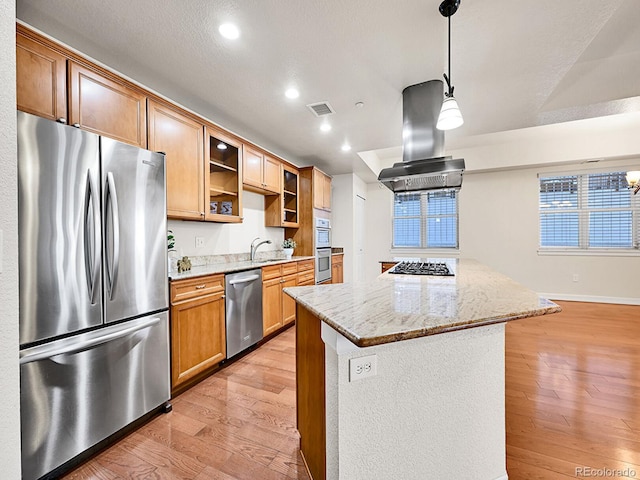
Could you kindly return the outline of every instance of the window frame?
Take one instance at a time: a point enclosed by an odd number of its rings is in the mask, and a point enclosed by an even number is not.
[[[437,192],[435,191],[407,192],[394,192],[392,199],[391,218],[391,252],[394,252],[406,254],[412,251],[419,252],[423,252],[428,251],[432,253],[437,252],[449,255],[455,255],[459,252],[460,244],[460,234],[459,221],[460,217],[459,198],[459,189],[443,189],[437,191],[453,192],[455,200],[455,214],[437,215],[428,215],[428,194]],[[447,247],[438,246],[432,247],[426,245],[429,233],[428,226],[429,219],[436,217],[455,217],[455,246]],[[396,218],[400,219],[413,218],[419,218],[420,222],[420,246],[396,246],[395,241],[395,224]],[[420,215],[416,216],[396,217],[395,212],[395,204],[398,195],[410,195],[413,194],[420,194]]]
[[[604,170],[584,171],[547,172],[538,174],[537,190],[538,194],[538,255],[596,256],[640,256],[640,195],[633,195],[629,189],[630,201],[629,207],[589,207],[589,176],[624,172],[628,169],[624,167],[617,167]],[[556,214],[563,213],[576,213],[578,218],[578,246],[542,246],[542,219],[544,214],[553,215],[551,211],[543,211],[541,204],[541,194],[540,189],[542,180],[563,177],[577,177],[577,207],[556,212]],[[589,228],[590,216],[593,212],[631,211],[631,247],[595,246],[589,246],[590,234]]]

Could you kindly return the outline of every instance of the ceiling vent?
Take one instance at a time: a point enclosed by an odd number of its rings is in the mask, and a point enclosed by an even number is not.
[[[317,103],[306,105],[311,111],[315,116],[319,117],[335,113],[333,109],[328,102],[321,102]]]

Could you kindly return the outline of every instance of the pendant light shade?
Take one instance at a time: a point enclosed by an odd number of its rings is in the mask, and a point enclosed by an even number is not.
[[[640,171],[630,171],[626,173],[626,180],[629,186],[633,191],[634,194],[637,194],[640,190]]]
[[[451,17],[457,10],[460,4],[460,0],[444,0],[438,9],[443,16],[448,18],[448,67],[449,75],[444,74],[448,89],[445,96],[437,123],[436,128],[440,130],[450,130],[460,127],[464,122],[463,117],[453,93],[454,89],[451,80]]]
[[[463,118],[456,99],[452,96],[451,96],[444,99],[439,117],[437,123],[436,128],[440,130],[449,130],[457,128],[463,124],[464,122]]]

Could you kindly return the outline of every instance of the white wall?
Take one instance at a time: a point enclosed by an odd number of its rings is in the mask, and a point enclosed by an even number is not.
[[[18,283],[17,174],[16,151],[15,28],[15,2],[11,1],[0,2],[0,94],[0,183],[0,228],[3,240],[0,246],[0,256],[2,260],[0,277],[0,363],[2,370],[0,377],[0,409],[3,413],[0,417],[0,465],[2,465],[2,478],[16,480],[20,478],[20,437],[18,345]]]
[[[528,169],[466,175],[460,195],[460,248],[462,256],[475,258],[538,292],[560,299],[591,300],[607,302],[640,303],[640,290],[635,272],[640,271],[640,257],[602,256],[538,255],[539,221],[538,198],[538,168]],[[545,169],[546,172],[568,170],[566,166],[559,169]],[[579,282],[573,282],[573,274],[578,274]],[[573,169],[584,169],[584,165],[575,165]]]
[[[379,183],[367,184],[366,224],[365,241],[365,278],[373,279],[380,274],[380,261],[389,260],[394,256],[391,253],[392,235],[393,193],[385,186]]]
[[[264,196],[251,192],[243,191],[243,222],[239,224],[228,224],[204,222],[172,220],[168,221],[168,228],[173,231],[176,239],[175,249],[182,255],[194,256],[245,253],[249,253],[252,240],[257,237],[271,240],[273,244],[260,246],[259,253],[274,250],[282,250],[282,242],[284,238],[284,229],[279,227],[265,227],[264,208]],[[195,248],[195,240],[196,236],[205,238],[205,246],[201,248]]]
[[[586,169],[585,164],[551,166],[523,169],[472,173],[466,173],[460,193],[460,256],[474,258],[503,273],[537,292],[559,299],[628,303],[640,303],[640,291],[636,275],[640,268],[640,257],[592,256],[551,256],[538,254],[539,219],[538,210],[538,172],[567,172]],[[367,207],[367,274],[372,278],[380,273],[379,261],[393,257],[391,249],[391,234],[393,194],[385,187],[369,183]],[[639,160],[599,162],[594,168],[598,169],[623,165],[640,166]],[[573,274],[578,274],[579,282],[573,282]]]
[[[367,184],[355,174],[343,174],[332,177],[332,211],[331,215],[332,227],[332,246],[344,248],[344,282],[351,282],[355,279],[356,258],[355,254],[356,248],[356,196],[367,199]]]

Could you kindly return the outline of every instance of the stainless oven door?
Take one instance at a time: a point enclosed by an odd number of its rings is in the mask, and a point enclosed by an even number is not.
[[[318,248],[316,251],[316,283],[321,283],[331,279],[331,248]]]

